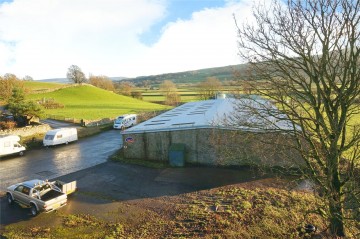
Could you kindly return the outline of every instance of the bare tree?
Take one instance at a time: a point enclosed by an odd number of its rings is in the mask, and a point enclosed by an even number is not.
[[[249,62],[249,77],[248,82],[253,82],[251,88],[257,93],[268,98],[283,111],[292,122],[293,130],[284,133],[294,136],[296,140],[296,149],[301,155],[305,168],[303,173],[317,185],[326,203],[327,207],[320,211],[329,219],[330,233],[334,236],[345,237],[347,217],[354,218],[359,211],[359,199],[360,129],[359,120],[360,108],[357,102],[360,92],[360,1],[354,0],[288,0],[287,3],[274,0],[270,6],[257,5],[253,11],[256,24],[249,24],[237,25],[240,56]],[[266,89],[258,87],[258,80],[266,81]]]
[[[119,92],[123,95],[130,96],[132,93],[134,86],[131,82],[128,82],[124,81],[126,82],[121,82],[118,84]]]
[[[181,101],[181,97],[179,93],[175,92],[173,92],[169,93],[166,97],[165,102],[166,105],[171,105],[175,106],[179,105],[179,104]]]
[[[208,77],[205,81],[201,82],[198,87],[199,87],[199,97],[201,100],[205,100],[210,99],[215,97],[217,93],[221,90],[222,86],[221,82],[215,77]]]
[[[165,104],[172,105],[176,105],[179,103],[180,99],[179,93],[178,95],[177,92],[177,88],[175,83],[174,83],[170,80],[164,80],[164,82],[160,85],[160,89],[165,97]]]
[[[72,81],[76,84],[86,83],[85,82],[87,81],[85,75],[81,70],[80,67],[79,67],[75,65],[71,65],[68,69],[67,76],[68,79]]]
[[[32,76],[26,75],[21,79],[24,81],[33,81],[35,80],[31,77]]]
[[[90,75],[89,78],[89,82],[90,84],[95,86],[99,88],[111,91],[114,91],[115,89],[113,82],[106,76],[98,76]]]
[[[160,89],[163,93],[165,96],[172,92],[176,91],[177,89],[176,84],[174,83],[170,80],[164,80],[162,84],[160,85]]]

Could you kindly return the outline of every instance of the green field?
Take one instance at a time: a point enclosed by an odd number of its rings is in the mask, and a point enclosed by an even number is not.
[[[153,91],[153,92],[142,93],[143,99],[144,101],[153,102],[160,102],[165,101],[165,97],[161,92],[157,91]],[[186,102],[197,101],[199,98],[198,93],[194,92],[190,93],[190,92],[183,93],[185,92],[178,92],[181,98],[181,102],[185,103]]]
[[[62,116],[66,118],[84,119],[93,120],[91,119],[113,118],[119,115],[127,113],[137,113],[145,111],[154,111],[167,109],[169,107],[162,105],[147,102],[120,95],[88,85],[83,85],[79,86],[74,86],[63,88],[45,93],[30,94],[27,98],[34,100],[53,99],[57,102],[62,104],[66,107],[55,109],[46,109],[44,114],[51,115]],[[36,87],[32,88],[36,90]]]
[[[181,102],[185,103],[187,102],[198,101],[200,97],[200,93],[195,86],[191,87],[182,86],[184,87],[178,87],[177,92],[181,98]],[[151,90],[142,88],[139,88],[137,91],[141,92],[143,97],[144,102],[145,101],[152,102],[158,102],[165,101],[165,99],[164,95],[162,91],[158,89]],[[225,93],[229,93],[240,90],[238,86],[227,86],[222,88],[219,92]]]
[[[30,94],[39,93],[43,93],[56,90],[57,89],[65,88],[71,86],[71,85],[55,83],[40,82],[34,81],[24,81],[24,86],[26,89]]]

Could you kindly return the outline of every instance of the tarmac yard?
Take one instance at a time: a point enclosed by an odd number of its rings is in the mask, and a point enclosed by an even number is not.
[[[1,235],[5,238],[116,238],[248,238],[303,238],[304,232],[300,229],[310,222],[319,228],[315,238],[329,238],[326,233],[327,225],[325,220],[319,216],[308,212],[313,211],[314,205],[321,206],[324,201],[307,191],[298,188],[290,181],[258,173],[248,168],[240,169],[232,169],[201,167],[167,168],[157,169],[109,161],[93,167],[59,177],[63,181],[78,180],[78,191],[69,196],[68,205],[55,212],[40,214],[33,218],[27,209],[23,209],[16,205],[9,207],[4,196],[1,197]],[[355,235],[359,232],[355,223],[353,227]]]

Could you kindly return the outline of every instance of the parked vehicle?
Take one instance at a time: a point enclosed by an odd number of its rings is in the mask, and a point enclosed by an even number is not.
[[[16,135],[0,135],[0,157],[13,154],[19,154],[21,157],[26,149],[26,148],[19,143],[20,139],[20,137]]]
[[[113,128],[116,129],[124,129],[133,126],[137,124],[137,115],[135,114],[127,114],[117,117],[115,121],[114,120]]]
[[[77,129],[75,128],[59,128],[61,129],[56,129],[48,131],[44,137],[43,141],[43,145],[45,146],[49,146],[61,144],[67,144],[74,141],[78,140]]]
[[[30,209],[31,215],[36,216],[40,211],[49,212],[61,208],[67,204],[67,195],[75,191],[76,189],[76,181],[71,182],[67,184],[59,181],[54,181],[52,182],[35,179],[13,185],[7,188],[7,192],[6,192],[8,204],[11,205],[16,202],[22,206]]]

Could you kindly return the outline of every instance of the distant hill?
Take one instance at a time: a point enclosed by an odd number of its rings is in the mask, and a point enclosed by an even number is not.
[[[67,84],[74,83],[68,80],[70,79],[64,78],[52,78],[51,79],[47,79],[37,80],[37,81],[41,82],[56,83]],[[124,79],[128,79],[125,77],[110,77],[108,78],[112,80],[113,81],[120,81]]]
[[[246,64],[240,64],[238,65],[232,65],[220,67],[202,69],[190,71],[181,72],[173,73],[160,74],[160,75],[141,76],[134,78],[127,78],[126,81],[131,81],[136,84],[145,81],[149,81],[153,84],[159,84],[165,80],[170,80],[177,84],[182,83],[198,83],[202,81],[206,80],[207,77],[215,77],[221,81],[230,80],[234,80],[234,73],[245,70]]]
[[[138,84],[144,81],[149,81],[153,84],[159,84],[165,80],[170,80],[177,84],[186,83],[197,83],[203,81],[208,77],[217,77],[220,81],[229,80],[234,80],[234,72],[238,72],[242,71],[246,68],[246,64],[241,64],[237,65],[232,65],[220,67],[208,68],[196,70],[180,72],[159,74],[160,75],[140,76],[134,78],[118,77],[108,77],[112,80],[117,82],[123,80],[130,81],[136,84]],[[51,79],[39,80],[43,82],[61,83],[65,84],[72,83],[66,78],[55,78]]]
[[[108,77],[113,81],[120,81],[125,79],[129,79],[126,77]]]
[[[66,84],[70,84],[71,82],[66,78],[50,78],[52,79],[47,79],[37,80],[37,82],[41,82],[54,83]]]

